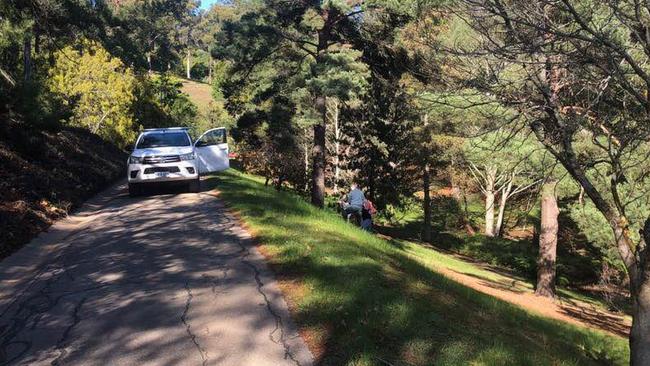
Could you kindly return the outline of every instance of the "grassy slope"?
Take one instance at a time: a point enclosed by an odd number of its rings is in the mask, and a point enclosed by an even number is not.
[[[435,236],[433,243],[435,247],[465,256],[495,268],[500,268],[513,274],[502,275],[479,268],[475,265],[438,252],[438,263],[445,267],[492,281],[511,284],[516,279],[518,289],[533,292],[536,276],[536,262],[537,250],[528,239],[512,240],[497,238],[489,238],[479,233],[472,236],[460,231],[450,231],[442,227],[434,227]],[[559,297],[569,300],[579,300],[608,311],[612,305],[596,293],[588,293],[578,290],[578,286],[565,286],[573,284],[569,279],[579,278],[578,284],[584,281],[585,272],[591,271],[595,268],[600,268],[600,262],[587,250],[570,252],[567,245],[559,246],[558,262],[559,282],[566,285],[559,285],[557,289]],[[379,231],[392,237],[404,245],[410,245],[416,252],[422,244],[419,237],[422,224],[421,212],[418,207],[397,213],[400,221],[379,227]],[[629,304],[627,299],[617,299],[616,304],[624,313],[629,314]],[[434,216],[434,223],[445,222],[444,212],[437,212]],[[434,206],[434,211],[444,211],[444,205],[440,207]],[[479,211],[483,209],[477,206]]]
[[[196,104],[199,109],[200,113],[205,114],[209,111],[210,104],[213,100],[212,94],[212,89],[211,85],[193,80],[184,79],[179,78],[183,84],[182,89],[183,92],[189,95],[190,99]]]
[[[319,342],[322,346],[321,364],[330,365],[529,365],[626,364],[629,356],[626,340],[538,317],[518,308],[450,281],[432,270],[426,262],[435,260],[435,254],[422,248],[416,253],[421,259],[415,260],[408,246],[387,242],[349,226],[332,213],[315,209],[295,195],[266,188],[258,180],[232,171],[220,174],[218,185],[224,199],[239,212],[255,233],[281,278],[295,281],[288,295],[296,320],[312,341],[312,349]]]

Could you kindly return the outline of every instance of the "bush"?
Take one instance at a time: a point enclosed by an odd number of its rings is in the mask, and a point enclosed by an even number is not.
[[[124,147],[136,137],[135,130],[135,123],[131,109],[135,99],[134,91],[137,81],[131,69],[127,68],[120,59],[112,57],[101,45],[92,41],[83,41],[75,47],[68,46],[55,53],[55,65],[50,69],[48,85],[51,92],[60,97],[63,104],[70,107],[72,111],[72,117],[68,123],[85,128],[107,140]]]

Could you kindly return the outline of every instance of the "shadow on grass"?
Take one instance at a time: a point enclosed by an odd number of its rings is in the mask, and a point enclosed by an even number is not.
[[[323,352],[317,355],[320,365],[455,365],[479,364],[496,365],[627,364],[629,354],[626,340],[534,316],[521,309],[453,282],[410,258],[400,245],[378,239],[343,222],[336,215],[313,208],[299,198],[287,192],[277,192],[231,169],[208,183],[219,187],[223,199],[236,209],[255,231],[278,276],[299,282],[304,290],[287,294],[294,304],[294,317],[303,330],[316,334],[310,346]]]
[[[481,234],[469,235],[462,232],[446,231],[441,227],[433,227],[431,244],[438,250],[449,251],[455,254],[465,255],[476,261],[506,268],[530,280],[535,280],[536,274],[537,244],[529,239],[512,239],[487,237]],[[573,286],[597,283],[599,277],[598,270],[604,256],[583,238],[574,234],[568,235],[577,230],[565,227],[561,236],[558,248],[558,276],[561,283]],[[422,229],[422,223],[419,219],[402,223],[397,226],[381,226],[377,228],[378,232],[393,237],[415,242],[421,242],[420,233]]]

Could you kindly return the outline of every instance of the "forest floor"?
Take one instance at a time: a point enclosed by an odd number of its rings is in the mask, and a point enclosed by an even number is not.
[[[609,364],[620,365],[628,363],[629,353],[624,327],[611,328],[584,320],[591,310],[600,318],[604,313],[577,302],[577,309],[572,314],[568,303],[559,304],[532,297],[510,278],[461,260],[420,244],[368,234],[353,227],[328,210],[318,210],[293,193],[266,187],[260,179],[231,170],[220,174],[215,184],[222,198],[249,228],[276,273],[293,315],[318,362],[325,365],[353,364],[358,365],[434,365],[496,364],[511,365],[529,364],[542,365]],[[562,306],[564,316],[554,309]]]
[[[604,304],[600,301],[563,288],[557,288],[557,297],[553,299],[544,298],[535,295],[532,283],[511,271],[484,263],[463,255],[449,252],[444,252],[430,245],[410,242],[379,234],[384,239],[410,246],[416,259],[425,261],[438,272],[457,282],[481,292],[498,298],[548,317],[609,332],[624,337],[628,336],[631,325],[631,317],[619,312],[614,312],[607,310]],[[426,248],[426,255],[422,255],[419,247]]]
[[[27,243],[40,232],[47,229],[54,221],[65,216],[95,194],[123,175],[127,155],[123,151],[84,129],[63,127],[39,128],[31,128],[20,121],[20,116],[0,116],[3,122],[0,126],[0,193],[0,259],[9,255]]]
[[[431,242],[423,242],[420,237],[423,223],[419,206],[408,207],[394,215],[392,221],[381,217],[376,224],[376,230],[390,240],[401,240],[431,249],[454,260],[446,262],[441,268],[450,270],[462,274],[470,270],[473,277],[478,277],[478,284],[487,281],[500,282],[499,288],[512,287],[513,292],[532,295],[537,274],[537,249],[530,226],[525,230],[521,227],[512,228],[507,231],[503,238],[490,238],[478,232],[483,223],[475,222],[472,226],[476,232],[468,233],[466,229],[458,226],[459,219],[457,211],[447,201],[439,200],[434,207],[434,216]],[[606,259],[600,251],[582,235],[576,234],[578,231],[569,217],[561,215],[561,228],[558,238],[558,243],[556,303],[585,303],[597,311],[620,318],[625,327],[631,322],[631,305],[629,294],[623,286],[601,280],[601,268]],[[481,199],[470,200],[470,213],[472,218],[483,214]],[[471,279],[472,283],[476,283],[477,279]]]

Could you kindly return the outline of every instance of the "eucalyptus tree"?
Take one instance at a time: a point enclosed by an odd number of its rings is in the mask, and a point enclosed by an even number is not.
[[[485,235],[492,237],[499,237],[503,235],[504,218],[508,201],[515,195],[529,191],[543,181],[546,169],[542,149],[536,141],[532,141],[525,134],[513,135],[506,131],[500,130],[468,139],[465,148],[465,156],[469,170],[485,201]]]

